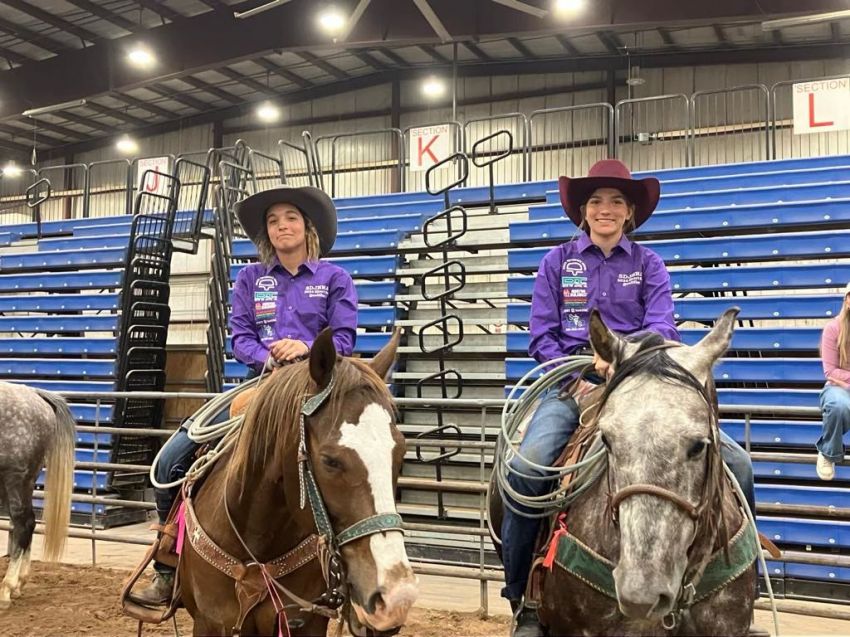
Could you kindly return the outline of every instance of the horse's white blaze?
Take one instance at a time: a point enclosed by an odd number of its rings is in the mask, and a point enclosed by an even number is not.
[[[363,411],[357,424],[343,423],[340,429],[341,433],[339,444],[356,452],[365,466],[376,512],[380,514],[396,512],[392,479],[392,454],[395,444],[391,430],[392,415],[382,406],[371,402]],[[390,572],[399,565],[409,569],[409,563],[404,546],[403,535],[399,532],[387,532],[370,536],[370,547],[377,570],[379,587],[387,586]]]

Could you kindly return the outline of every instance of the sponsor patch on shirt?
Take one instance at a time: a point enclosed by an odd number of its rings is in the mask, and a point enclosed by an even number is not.
[[[308,298],[328,298],[329,289],[327,285],[321,284],[314,284],[305,286],[304,293]]]
[[[254,303],[255,319],[258,325],[269,324],[275,322],[276,318],[276,310],[278,295],[277,290],[269,290],[255,289],[254,294]],[[257,280],[257,286],[263,278],[268,278],[274,281],[273,277],[263,277]]]
[[[642,271],[636,271],[631,273],[619,273],[616,281],[624,287],[634,285],[640,285],[643,280],[643,275]]]
[[[265,291],[273,290],[277,286],[277,282],[273,276],[266,275],[259,278],[255,280],[255,288]]]
[[[584,273],[587,268],[585,263],[579,259],[574,258],[566,260],[562,265],[562,272],[575,276]]]
[[[582,261],[576,260],[571,260],[563,264],[562,269],[564,273],[561,278],[563,325],[563,330],[568,331],[581,331],[586,327],[587,313],[587,296],[588,276],[578,276],[577,272],[585,272],[585,267]]]

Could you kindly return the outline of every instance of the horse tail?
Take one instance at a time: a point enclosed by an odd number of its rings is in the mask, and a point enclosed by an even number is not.
[[[44,514],[45,534],[43,557],[44,561],[56,561],[61,557],[67,536],[70,517],[74,473],[75,447],[75,420],[63,398],[53,393],[36,389],[39,396],[50,405],[55,414],[55,428],[46,455],[46,488]]]

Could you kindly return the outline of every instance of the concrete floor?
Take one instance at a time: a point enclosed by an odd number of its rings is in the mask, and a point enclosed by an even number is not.
[[[481,608],[480,585],[477,581],[424,575],[420,577],[421,593],[417,606],[444,610],[475,612]],[[850,621],[820,618],[788,613],[780,613],[780,635],[823,635],[850,635]],[[113,542],[97,541],[94,548],[95,563],[101,567],[129,570],[137,565],[145,553],[145,546]],[[90,566],[93,562],[93,547],[90,539],[70,538],[63,559],[64,563]],[[510,611],[507,603],[499,597],[500,583],[492,582],[487,586],[488,598],[488,613],[493,614],[506,614]],[[126,538],[152,538],[153,534],[148,528],[148,524],[138,524],[111,530],[110,534]],[[759,626],[769,630],[773,635],[773,623],[770,612],[756,610],[756,620]],[[34,537],[33,558],[38,559],[41,553],[41,535]],[[0,546],[6,547],[6,532],[0,530]],[[848,607],[822,605],[826,608],[834,608],[846,612]]]

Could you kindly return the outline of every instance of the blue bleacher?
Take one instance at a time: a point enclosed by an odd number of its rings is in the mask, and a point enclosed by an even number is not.
[[[634,236],[706,232],[722,233],[727,231],[750,230],[764,230],[772,227],[777,228],[809,227],[825,223],[836,224],[850,222],[850,198],[785,203],[767,203],[733,207],[704,208],[685,210],[671,210],[654,213],[643,225],[634,232]],[[560,210],[558,217],[536,220],[509,223],[511,243],[566,241],[576,234],[577,228]]]
[[[384,278],[394,276],[400,261],[397,255],[370,257],[366,256],[338,258],[330,258],[326,261],[334,263],[347,271],[354,278]],[[230,269],[231,280],[235,280],[238,272],[248,264],[231,264]]]
[[[713,321],[724,311],[733,305],[741,308],[740,320],[812,318],[816,317],[829,318],[838,314],[842,299],[839,295],[821,296],[806,296],[763,297],[682,298],[674,300],[674,316],[677,321]],[[514,325],[527,326],[529,319],[530,303],[510,303],[507,307],[507,322]]]
[[[735,330],[731,346],[731,350],[790,351],[816,350],[819,346],[821,334],[821,329],[804,327],[794,328],[752,328],[740,327]],[[506,349],[508,353],[528,352],[530,337],[528,331],[511,331],[506,334]],[[684,343],[690,345],[696,344],[700,340],[708,333],[708,328],[703,329],[696,328],[679,330]]]
[[[766,383],[780,381],[792,383],[824,384],[824,377],[821,359],[787,358],[728,358],[720,361],[714,368],[714,378],[720,382],[751,382]],[[505,376],[508,381],[517,381],[539,364],[531,358],[510,358],[505,359]]]
[[[43,252],[0,255],[0,272],[43,271],[65,269],[79,269],[97,267],[116,267],[125,265],[127,249],[123,248],[113,248],[82,250],[70,252]]]
[[[72,356],[115,355],[117,346],[115,338],[89,338],[47,337],[45,338],[0,338],[0,354],[15,355],[13,356],[28,355],[55,356],[59,355]]]
[[[8,358],[1,358],[0,363],[0,376],[27,377],[54,377],[109,378],[114,377],[116,370],[116,364],[114,360],[92,359],[64,359],[60,358],[52,359],[24,358],[20,359]]]
[[[751,260],[763,260],[767,254],[777,260],[815,256],[820,255],[835,258],[850,256],[850,230],[837,230],[827,234],[820,232],[810,232],[702,238],[685,238],[656,241],[644,241],[640,244],[653,250],[669,265],[697,263],[709,261],[717,263],[739,262]],[[513,249],[508,254],[508,267],[511,272],[535,271],[543,257],[552,247]]]
[[[122,273],[119,269],[109,271],[94,271],[51,273],[49,277],[42,274],[0,274],[0,292],[5,293],[14,292],[37,291],[90,290],[115,289],[121,286]]]
[[[50,312],[95,310],[100,311],[110,311],[117,310],[120,302],[119,295],[115,294],[52,294],[48,295],[28,296],[0,296],[0,312]]]
[[[670,276],[673,292],[698,292],[764,290],[778,290],[794,288],[833,288],[850,279],[850,263],[763,266],[749,266],[714,268],[670,269]],[[508,293],[511,298],[528,298],[532,295],[534,276],[514,277],[508,280]]]
[[[736,208],[753,204],[803,202],[836,199],[845,199],[850,196],[850,180],[841,182],[809,183],[788,185],[752,186],[728,189],[715,189],[718,184],[706,184],[711,190],[701,191],[698,184],[694,184],[693,189],[683,192],[669,193],[666,189],[666,184],[662,185],[662,193],[656,212],[695,210],[710,208]],[[559,197],[543,205],[533,206],[529,209],[529,219],[536,221],[561,218],[565,216]]]
[[[115,332],[118,328],[118,315],[111,314],[109,315],[35,316],[8,316],[0,317],[0,333],[7,332],[21,332],[32,333],[39,332],[62,333],[75,332]]]
[[[845,158],[841,165],[780,171],[772,169],[750,174],[724,174],[699,178],[673,179],[664,179],[662,186],[663,194],[667,195],[708,191],[719,191],[743,188],[757,188],[794,185],[850,181],[850,158]],[[546,192],[547,203],[559,203],[559,193],[556,187]]]
[[[770,420],[750,419],[750,440],[753,445],[813,447],[822,432],[821,422],[797,420]],[[722,429],[732,438],[744,446],[746,439],[746,422],[742,419],[722,419],[720,423]]]

